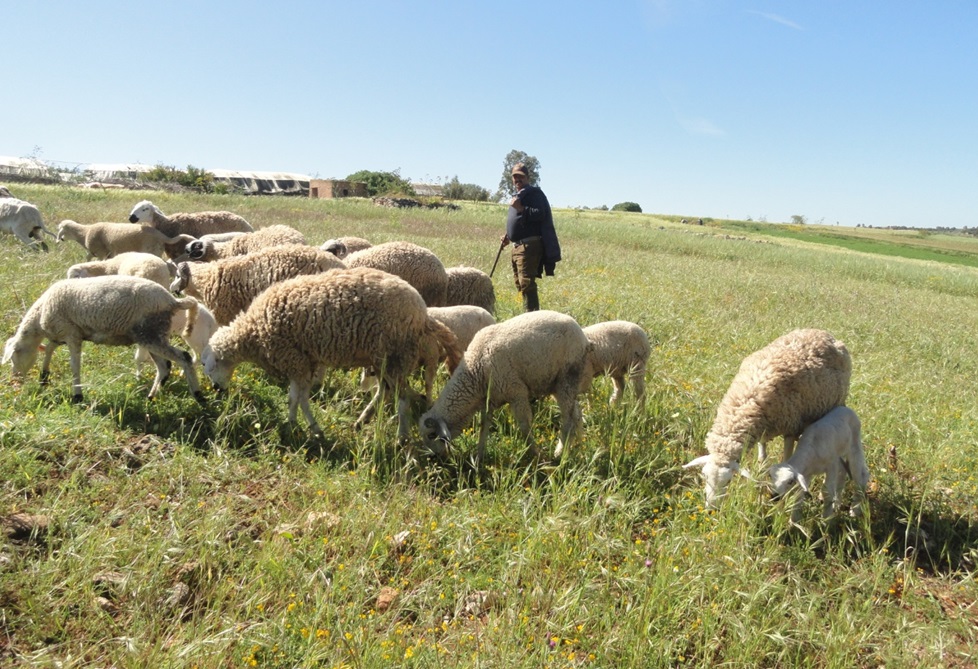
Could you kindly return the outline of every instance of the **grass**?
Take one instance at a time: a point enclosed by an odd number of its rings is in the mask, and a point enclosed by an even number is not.
[[[152,376],[134,377],[131,349],[86,345],[83,364],[84,404],[70,404],[67,353],[55,355],[51,386],[41,387],[35,377],[0,387],[0,512],[6,532],[0,545],[0,665],[80,667],[694,666],[827,667],[973,666],[978,630],[976,543],[978,353],[969,345],[978,326],[978,271],[938,250],[972,254],[966,241],[873,231],[874,245],[846,249],[807,229],[781,238],[782,227],[687,226],[653,215],[560,210],[555,214],[565,259],[541,287],[542,306],[571,314],[584,325],[619,317],[640,323],[653,339],[646,406],[607,406],[611,382],[601,379],[584,401],[585,432],[557,469],[545,473],[520,465],[523,448],[505,411],[494,417],[487,469],[474,473],[464,460],[476,445],[477,427],[459,438],[459,461],[450,467],[418,466],[398,447],[391,412],[356,434],[351,425],[364,401],[354,372],[332,371],[313,401],[325,443],[285,426],[286,391],[246,365],[238,371],[228,399],[197,406],[178,377],[152,402],[145,399]],[[701,480],[680,466],[700,453],[716,407],[743,357],[794,327],[824,327],[846,342],[855,360],[850,405],[860,414],[871,473],[870,519],[821,523],[817,499],[808,504],[802,528],[788,528],[786,513],[747,481],[735,482],[719,514],[703,512]],[[464,204],[460,211],[392,210],[353,200],[329,201],[151,193],[164,212],[230,208],[258,224],[290,223],[315,243],[340,235],[421,242],[451,265],[492,266],[505,213],[499,205]],[[85,252],[64,243],[36,255],[5,234],[0,239],[3,332],[12,333],[28,305]],[[51,228],[60,220],[123,220],[142,194],[20,186],[16,195],[37,203]],[[557,411],[550,400],[537,403],[534,438],[547,450],[557,441]],[[521,308],[503,259],[495,275],[499,319],[514,316]],[[932,244],[933,260],[883,254],[881,245],[906,248],[908,235],[919,248]]]

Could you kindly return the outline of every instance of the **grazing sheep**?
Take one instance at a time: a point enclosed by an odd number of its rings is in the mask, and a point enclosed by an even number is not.
[[[175,269],[172,264],[153,254],[140,252],[125,252],[108,259],[92,261],[72,265],[67,271],[67,278],[86,278],[109,275],[120,275],[137,276],[148,279],[157,283],[164,287],[168,287]]]
[[[48,251],[48,247],[42,239],[41,234],[47,234],[52,237],[56,237],[44,225],[39,209],[31,203],[13,197],[8,194],[0,199],[0,231],[12,234],[29,248],[33,250],[39,248],[44,251]]]
[[[226,388],[235,367],[242,362],[253,362],[271,375],[289,380],[289,422],[294,423],[300,406],[312,432],[320,434],[321,430],[310,409],[309,398],[313,385],[322,381],[326,369],[364,367],[383,370],[383,384],[356,422],[358,427],[370,419],[383,391],[396,389],[398,393],[399,438],[406,441],[409,431],[408,410],[410,395],[406,380],[417,364],[420,349],[429,338],[448,348],[455,346],[455,338],[446,328],[428,315],[423,301],[415,289],[398,277],[370,268],[355,268],[299,277],[274,284],[257,297],[248,309],[228,326],[220,328],[212,337],[202,356],[205,371],[217,390]]]
[[[803,431],[793,454],[783,462],[770,468],[769,472],[776,495],[782,498],[796,481],[805,495],[809,494],[809,481],[817,474],[826,474],[823,517],[832,517],[838,510],[842,490],[848,477],[853,479],[859,490],[860,498],[864,497],[870,477],[861,440],[861,423],[854,411],[844,406],[838,406],[830,411]],[[793,506],[792,520],[797,523],[800,518],[805,496],[799,496]],[[859,512],[859,502],[852,509],[853,516]]]
[[[851,373],[851,359],[846,346],[826,331],[818,329],[800,329],[790,332],[745,358],[720,404],[714,423],[706,438],[707,454],[687,463],[684,468],[700,466],[705,480],[706,505],[711,508],[739,467],[742,451],[755,443],[759,445],[759,459],[765,459],[765,442],[777,436],[784,436],[785,458],[790,457],[795,441],[806,427],[832,409],[845,403],[849,389]]]
[[[239,231],[244,232],[252,232],[253,228],[243,217],[228,211],[210,211],[174,214],[168,217],[149,200],[142,200],[134,206],[128,219],[130,223],[143,223],[159,230],[169,237],[174,237],[179,234],[188,234],[196,239],[208,234]]]
[[[574,319],[561,313],[546,310],[526,313],[480,330],[467,347],[462,359],[431,409],[421,417],[419,424],[426,448],[444,457],[452,439],[462,431],[476,412],[481,410],[481,427],[477,451],[478,461],[483,459],[490,423],[490,412],[508,403],[523,439],[529,439],[532,420],[531,400],[552,394],[558,402],[561,416],[561,435],[554,453],[554,458],[559,458],[566,443],[570,441],[580,421],[581,414],[577,399],[589,344],[583,331]]]
[[[428,249],[409,242],[399,241],[380,244],[345,256],[344,261],[348,267],[371,267],[399,276],[419,291],[427,306],[445,306],[446,302],[448,278],[443,265],[436,255]]]
[[[274,283],[302,275],[320,273],[331,269],[344,268],[343,263],[334,256],[317,248],[303,245],[288,245],[267,248],[245,256],[237,256],[210,263],[180,263],[177,267],[176,277],[170,287],[173,293],[183,292],[200,300],[212,311],[219,324],[226,325],[247,308],[258,294]]]
[[[341,260],[346,258],[349,254],[370,248],[374,245],[367,240],[359,237],[346,236],[335,239],[328,240],[322,244],[320,248],[334,254]]]
[[[149,226],[135,226],[124,223],[99,222],[87,225],[80,224],[72,220],[66,219],[59,224],[56,240],[60,242],[66,239],[74,241],[84,247],[88,253],[88,261],[93,258],[104,259],[110,258],[126,252],[144,252],[160,257],[166,254],[168,245],[174,244],[176,240]]]
[[[223,233],[219,235],[207,235],[200,239],[190,242],[185,249],[190,260],[208,262],[230,257],[248,254],[264,248],[288,244],[306,244],[306,238],[301,232],[287,225],[274,225],[249,233]]]
[[[626,376],[630,379],[636,398],[640,402],[644,401],[646,365],[650,352],[650,346],[648,336],[640,326],[629,321],[618,320],[599,323],[583,329],[593,347],[589,354],[582,385],[582,393],[587,391],[594,377],[604,375],[611,377],[614,389],[609,402],[613,404],[620,399],[625,389]]]
[[[202,398],[189,353],[170,346],[168,341],[171,322],[176,311],[188,310],[188,328],[192,327],[196,317],[197,301],[192,298],[178,299],[157,283],[144,278],[127,276],[101,276],[81,280],[66,279],[53,283],[26,312],[14,336],[6,341],[2,365],[11,361],[15,376],[23,376],[35,363],[39,346],[46,337],[48,341],[41,370],[41,381],[46,384],[53,352],[60,344],[69,346],[73,384],[73,401],[82,401],[82,389],[80,375],[82,341],[91,341],[98,344],[115,345],[137,344],[148,351],[157,367],[157,374],[148,397],[154,398],[169,374],[167,360],[175,362],[182,367],[191,391],[198,401]]]
[[[460,360],[461,355],[479,330],[495,324],[495,318],[483,308],[471,305],[458,305],[449,307],[427,307],[428,315],[434,318],[447,327],[457,337],[458,355],[447,355],[442,347],[432,345],[423,347],[420,357],[424,371],[425,393],[426,400],[432,398],[434,381],[440,361],[444,360],[451,374]],[[376,370],[366,370],[360,387],[365,390],[377,386]]]
[[[476,268],[460,266],[446,269],[448,281],[446,302],[448,306],[459,305],[473,305],[481,307],[491,314],[495,314],[495,296],[493,283],[489,275]]]

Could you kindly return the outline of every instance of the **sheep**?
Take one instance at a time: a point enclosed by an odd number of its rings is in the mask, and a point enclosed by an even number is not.
[[[155,205],[150,200],[144,200],[137,203],[133,208],[128,219],[130,223],[143,223],[159,230],[169,237],[174,237],[179,234],[188,234],[195,238],[199,238],[207,234],[238,231],[245,232],[254,232],[253,227],[242,217],[229,211],[210,211],[174,214],[168,217]]]
[[[47,253],[48,247],[41,237],[41,233],[56,237],[44,225],[39,209],[31,203],[12,197],[7,190],[7,196],[0,198],[0,231],[12,234],[30,249],[35,250],[39,248]]]
[[[245,310],[255,297],[273,283],[305,274],[313,274],[344,267],[343,263],[334,256],[317,248],[303,245],[284,245],[265,249],[243,256],[237,256],[210,263],[180,263],[177,267],[176,277],[170,287],[173,293],[185,292],[201,301],[209,308],[220,325],[227,325],[241,312]]]
[[[383,370],[383,385],[355,422],[359,428],[371,417],[383,390],[398,390],[398,436],[403,443],[409,436],[408,404],[411,396],[406,380],[417,364],[420,348],[428,340],[438,341],[447,351],[456,346],[454,337],[449,330],[427,314],[424,302],[416,290],[399,277],[369,268],[331,270],[325,273],[298,277],[272,285],[256,298],[249,308],[228,326],[220,328],[212,337],[202,356],[205,373],[219,392],[226,389],[235,367],[245,361],[254,363],[273,376],[289,380],[289,422],[294,425],[300,406],[313,434],[323,434],[309,407],[311,387],[322,380],[327,368],[367,367]]]
[[[341,260],[346,258],[349,254],[370,248],[374,245],[367,240],[359,237],[346,236],[328,240],[322,244],[320,248],[334,254]]]
[[[168,287],[175,269],[172,265],[156,255],[140,252],[125,252],[108,259],[92,261],[72,265],[67,271],[67,278],[84,278],[109,275],[120,275],[137,276],[151,280],[164,287]]]
[[[74,241],[84,247],[88,253],[87,260],[95,258],[102,260],[127,252],[140,252],[147,253],[160,257],[168,253],[167,248],[172,248],[178,241],[149,226],[135,226],[123,223],[99,222],[87,225],[80,224],[70,219],[65,219],[59,224],[56,239],[59,243],[66,239]]]
[[[784,439],[785,458],[790,457],[795,441],[806,427],[832,409],[845,404],[849,389],[852,365],[849,352],[843,343],[823,329],[799,329],[790,332],[745,358],[719,406],[715,420],[706,438],[707,455],[697,457],[683,467],[702,467],[707,507],[713,507],[732,477],[739,470],[742,451],[757,442],[760,461],[766,457],[765,443],[780,434]]]
[[[582,381],[582,392],[586,392],[595,376],[606,375],[611,377],[614,387],[609,403],[614,404],[621,398],[625,388],[626,376],[630,379],[636,398],[639,403],[644,401],[646,367],[650,351],[649,339],[645,331],[636,323],[620,320],[597,323],[583,329],[592,347]]]
[[[446,302],[448,278],[443,265],[436,255],[427,249],[409,242],[397,241],[380,244],[348,255],[343,260],[348,267],[370,267],[391,273],[401,277],[418,290],[427,306],[445,306]]]
[[[465,350],[478,331],[496,323],[495,318],[483,308],[472,305],[458,305],[449,307],[427,307],[427,313],[444,325],[455,335],[460,352]],[[452,359],[445,355],[441,347],[428,345],[421,350],[421,365],[424,369],[425,398],[431,398],[436,374],[440,362],[444,358],[450,374],[454,371],[460,358]],[[366,369],[360,387],[365,390],[375,387],[377,382],[376,370],[370,370],[369,375]]]
[[[249,233],[223,233],[219,235],[206,235],[200,239],[190,242],[186,248],[186,253],[191,260],[208,262],[239,255],[243,255],[268,247],[287,244],[306,244],[306,238],[301,232],[287,225],[274,225]]]
[[[866,464],[861,437],[861,423],[855,412],[848,407],[838,406],[810,425],[803,431],[793,454],[788,459],[768,469],[776,497],[783,497],[796,481],[805,495],[809,494],[809,482],[813,476],[824,473],[826,477],[824,495],[823,517],[829,518],[838,511],[842,489],[848,476],[856,483],[861,501],[869,483],[870,473]],[[792,521],[797,523],[800,519],[804,496],[799,496],[793,506]],[[861,505],[858,501],[851,511],[854,516],[858,514]]]
[[[14,198],[14,195],[4,186],[0,186],[0,198]]]
[[[480,330],[465,350],[462,360],[449,379],[433,406],[419,421],[424,444],[432,453],[444,457],[451,442],[469,422],[477,410],[481,410],[481,427],[477,450],[477,461],[482,462],[490,424],[490,412],[508,403],[522,438],[529,439],[532,420],[531,400],[553,394],[559,406],[561,417],[561,434],[553,457],[558,459],[578,428],[581,414],[577,399],[590,345],[584,332],[572,317],[556,312],[543,310],[523,314]]]
[[[481,307],[491,314],[495,314],[495,296],[493,283],[490,276],[477,268],[461,266],[446,269],[448,282],[446,300],[448,306],[468,304]]]
[[[85,279],[63,279],[52,284],[27,311],[14,335],[6,341],[2,364],[11,363],[16,377],[22,377],[35,363],[39,346],[44,339],[48,339],[41,371],[41,383],[47,383],[52,355],[59,345],[68,344],[73,381],[72,398],[76,402],[83,400],[80,374],[82,341],[110,345],[138,344],[149,352],[157,368],[157,373],[148,398],[154,398],[169,374],[166,360],[175,362],[182,367],[192,394],[198,401],[202,401],[199,385],[188,353],[168,344],[171,321],[177,311],[187,310],[188,329],[184,334],[188,337],[196,317],[197,301],[192,298],[178,299],[157,283],[140,277],[110,275]]]

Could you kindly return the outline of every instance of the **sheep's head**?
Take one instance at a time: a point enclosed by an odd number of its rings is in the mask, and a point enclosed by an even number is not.
[[[334,255],[339,259],[344,259],[348,254],[348,250],[345,244],[341,241],[337,239],[330,239],[323,243],[320,248]]]
[[[60,222],[57,229],[56,238],[56,242],[61,242],[64,240],[67,228],[76,223],[69,219],[65,219]]]
[[[424,447],[437,456],[442,457],[447,456],[449,447],[451,446],[451,432],[443,418],[437,417],[428,412],[419,420],[419,425]]]
[[[186,288],[190,281],[191,276],[190,265],[186,262],[182,262],[177,265],[174,280],[172,281],[169,289],[172,293],[179,294]]]
[[[206,345],[201,355],[201,363],[207,376],[210,380],[215,391],[220,392],[227,390],[235,367],[233,362],[221,357],[210,345]]]
[[[25,375],[33,366],[36,361],[38,350],[37,343],[24,340],[15,335],[6,341],[2,360],[0,364],[4,364],[11,363],[14,375],[19,377]]]
[[[804,475],[797,471],[792,465],[783,463],[774,466],[769,469],[769,475],[771,479],[774,497],[779,498],[785,495],[792,486],[797,483],[805,493],[808,493],[808,484]]]
[[[130,223],[147,223],[151,220],[155,207],[151,201],[143,200],[136,204],[132,210],[128,219]]]
[[[739,472],[739,464],[733,461],[727,465],[719,465],[711,455],[705,455],[697,458],[683,466],[684,469],[699,466],[705,483],[705,503],[707,508],[713,508],[716,504],[734,475]]]

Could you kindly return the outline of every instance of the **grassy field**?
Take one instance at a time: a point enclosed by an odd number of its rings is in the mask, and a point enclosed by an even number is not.
[[[351,425],[365,401],[355,372],[331,372],[313,402],[326,437],[318,443],[286,425],[286,391],[246,365],[238,370],[229,397],[197,405],[178,376],[150,403],[150,370],[136,378],[131,349],[86,345],[82,370],[86,402],[72,405],[67,353],[55,355],[50,386],[40,387],[35,373],[20,385],[3,369],[0,408],[0,666],[77,667],[903,667],[975,667],[978,642],[978,509],[978,353],[971,344],[978,329],[978,252],[969,238],[750,224],[691,226],[648,214],[558,210],[555,215],[565,259],[541,285],[542,306],[571,314],[583,325],[620,317],[641,324],[653,339],[646,406],[607,406],[611,382],[601,379],[583,401],[585,432],[556,469],[543,472],[519,467],[523,449],[506,411],[495,416],[487,468],[475,473],[467,463],[478,429],[459,438],[455,463],[421,468],[396,442],[391,411],[356,434]],[[744,356],[797,327],[824,327],[846,343],[855,363],[849,404],[860,414],[871,473],[870,519],[821,523],[818,499],[808,502],[801,528],[789,528],[786,511],[747,479],[734,482],[720,512],[704,512],[701,480],[680,466],[700,454],[717,405]],[[15,194],[38,205],[52,230],[62,218],[122,221],[136,201],[148,196],[166,212],[230,208],[259,226],[287,222],[315,243],[340,235],[412,240],[433,249],[446,265],[492,266],[506,213],[500,205],[465,204],[460,211],[383,209],[366,202],[88,191],[17,185]],[[52,245],[50,254],[30,253],[8,234],[0,237],[2,331],[10,336],[29,305],[85,253],[77,244]],[[495,276],[499,320],[521,311],[505,255]],[[549,399],[536,404],[535,439],[546,450],[557,442],[557,409]],[[863,237],[859,246],[828,238],[830,233]]]

